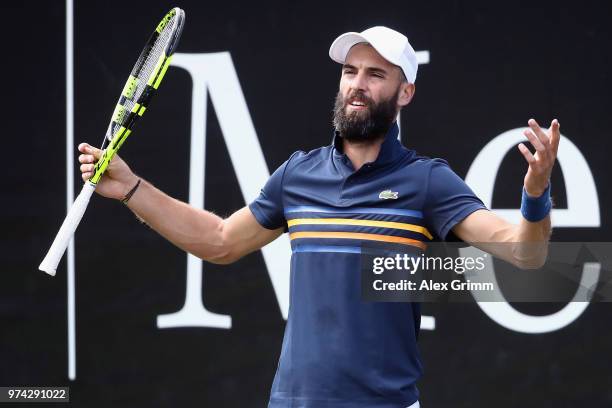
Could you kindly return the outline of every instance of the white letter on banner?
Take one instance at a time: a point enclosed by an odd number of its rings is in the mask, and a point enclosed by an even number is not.
[[[243,196],[247,203],[256,198],[270,175],[248,110],[230,54],[226,52],[218,53],[192,54],[176,53],[173,58],[172,65],[186,70],[191,76],[193,83],[192,94],[190,168],[190,179],[189,204],[202,209],[204,200],[206,120],[207,89],[210,95]],[[178,312],[158,316],[157,322],[158,328],[185,327],[202,327],[231,328],[231,317],[212,313],[205,309],[202,299],[202,261],[193,255],[188,255],[186,299],[183,308]],[[264,259],[282,315],[286,319],[288,315],[290,246],[287,234],[283,235],[262,249]]]
[[[554,227],[600,227],[600,212],[597,191],[591,171],[586,160],[579,150],[569,139],[562,135],[557,158],[563,174],[567,199],[567,209],[553,209],[551,215]],[[519,332],[536,334],[558,330],[570,324],[580,316],[588,306],[589,302],[570,301],[564,308],[548,316],[533,316],[519,312],[508,303],[501,292],[497,289],[495,294],[498,298],[498,302],[476,302],[486,315],[505,328]],[[494,186],[499,168],[506,154],[519,143],[526,141],[522,131],[526,128],[516,128],[503,133],[495,138],[482,149],[470,167],[465,181],[483,201],[486,207],[491,208]],[[594,287],[599,279],[601,263],[585,263],[579,287]],[[504,210],[495,210],[495,213],[513,223],[518,223],[522,217],[519,209]],[[481,256],[483,252],[475,248],[461,248],[460,252],[461,256]],[[494,273],[493,260],[489,258],[486,270],[491,271],[488,279],[498,288]]]
[[[423,330],[435,330],[436,324],[435,317],[431,316],[421,315],[421,321],[420,328]],[[426,50],[416,52],[418,65],[429,64],[430,60],[430,51]],[[400,131],[398,135],[398,139],[402,142],[401,121],[401,113],[398,113],[397,121]]]

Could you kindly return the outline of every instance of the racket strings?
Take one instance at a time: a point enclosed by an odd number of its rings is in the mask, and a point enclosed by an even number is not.
[[[112,123],[111,138],[124,126],[131,111],[147,87],[147,83],[150,76],[156,67],[161,56],[164,52],[167,46],[170,41],[178,23],[178,19],[175,15],[165,26],[159,34],[153,45],[149,48],[144,57],[139,62],[141,63],[133,70],[133,74],[137,79],[135,89],[131,98],[122,98],[122,103],[125,113],[120,121]]]

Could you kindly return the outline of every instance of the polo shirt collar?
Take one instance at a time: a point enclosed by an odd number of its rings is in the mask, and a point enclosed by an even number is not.
[[[399,129],[397,122],[394,122],[386,133],[385,137],[376,160],[371,164],[378,165],[384,165],[393,162],[397,157],[401,149],[401,145],[398,139]],[[334,151],[334,156],[341,157],[345,156],[342,146],[342,137],[340,136],[338,131],[334,131],[333,143]]]

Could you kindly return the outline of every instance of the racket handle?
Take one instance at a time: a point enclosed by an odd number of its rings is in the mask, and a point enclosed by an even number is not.
[[[39,266],[39,270],[43,271],[55,277],[57,267],[86,210],[91,197],[96,187],[95,185],[88,181],[84,185],[80,193],[72,205],[49,250],[45,257]]]

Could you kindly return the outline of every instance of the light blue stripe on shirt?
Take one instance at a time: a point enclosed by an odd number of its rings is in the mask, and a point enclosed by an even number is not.
[[[343,208],[341,209],[333,207],[309,206],[292,206],[285,209],[285,214],[300,212],[328,213],[337,214],[357,213],[360,214],[379,214],[394,215],[407,216],[417,218],[423,218],[422,211],[389,208],[368,208],[364,207],[350,208]]]
[[[337,246],[309,245],[298,245],[294,248],[293,252],[317,252],[340,253],[352,253],[361,254],[361,248],[359,247]]]

